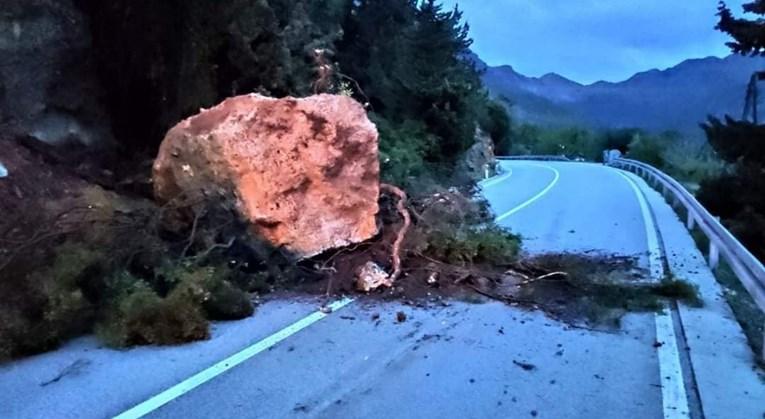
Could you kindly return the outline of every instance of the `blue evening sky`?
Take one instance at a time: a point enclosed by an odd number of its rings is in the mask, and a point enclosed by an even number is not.
[[[686,59],[710,56],[726,56],[730,53],[725,44],[729,37],[713,29],[717,21],[717,0],[443,0],[444,6],[450,8],[458,3],[471,27],[471,35],[474,40],[473,50],[491,66],[510,64],[518,71],[528,76],[540,76],[549,72],[555,72],[581,83],[591,83],[598,80],[621,81],[638,72],[654,68],[662,69],[673,66]],[[728,4],[736,14],[740,14],[740,5],[748,0],[729,0]]]

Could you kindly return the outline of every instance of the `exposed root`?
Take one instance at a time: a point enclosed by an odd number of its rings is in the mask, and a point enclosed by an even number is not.
[[[386,287],[390,288],[401,275],[402,271],[401,254],[403,243],[411,224],[411,217],[407,207],[407,196],[405,192],[399,188],[395,186],[387,184],[380,184],[381,190],[396,196],[398,199],[396,206],[397,210],[403,219],[403,224],[400,228],[397,234],[391,250],[392,270],[390,274],[386,273],[378,264],[373,261],[369,261],[356,269],[356,288],[361,291],[368,292],[381,287]]]
[[[398,211],[403,219],[404,223],[399,230],[397,237],[393,245],[392,254],[393,272],[390,274],[389,279],[390,283],[396,282],[401,273],[401,246],[410,227],[411,223],[411,217],[409,212],[406,207],[407,199],[406,193],[398,187],[388,184],[380,184],[382,190],[397,196],[399,200],[396,206]]]

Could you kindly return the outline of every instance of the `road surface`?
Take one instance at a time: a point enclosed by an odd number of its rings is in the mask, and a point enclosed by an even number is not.
[[[664,315],[648,313],[626,315],[620,333],[602,333],[570,328],[543,315],[495,303],[453,302],[449,305],[421,308],[362,300],[340,300],[331,314],[317,312],[318,301],[309,298],[272,300],[260,307],[254,318],[215,325],[212,340],[171,348],[137,348],[121,352],[103,348],[91,337],[76,339],[57,351],[0,366],[0,418],[96,418],[111,417],[188,418],[235,417],[258,418],[486,418],[683,418],[762,418],[765,411],[765,386],[753,364],[753,357],[702,259],[679,220],[660,197],[635,176],[593,163],[503,162],[506,173],[484,183],[484,192],[500,223],[523,235],[526,252],[596,252],[635,256],[656,276],[667,270],[699,283],[707,306],[702,309],[680,307]],[[396,323],[398,311],[406,312],[407,321]]]

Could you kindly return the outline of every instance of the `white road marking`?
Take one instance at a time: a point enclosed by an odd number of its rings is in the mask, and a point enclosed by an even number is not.
[[[660,344],[657,348],[661,383],[663,406],[663,414],[665,419],[671,419],[690,418],[690,412],[680,361],[673,321],[669,311],[665,308],[662,313],[655,313],[656,340]],[[654,221],[651,215],[649,205],[636,182],[623,172],[619,171],[620,175],[625,178],[634,191],[639,203],[644,221],[649,251],[649,265],[652,279],[656,281],[663,279],[665,273],[661,255],[658,236]]]
[[[480,187],[485,188],[491,187],[496,185],[510,178],[513,174],[512,168],[508,168],[509,172],[493,179],[488,179],[479,183]]]
[[[530,205],[539,199],[551,190],[557,183],[559,181],[560,175],[559,171],[552,167],[544,165],[532,164],[528,164],[532,166],[541,167],[553,171],[554,175],[555,175],[551,183],[547,185],[544,189],[534,196],[528,200],[509,211],[501,215],[496,218],[496,222],[499,222],[509,217]]]
[[[317,311],[256,343],[204,370],[147,400],[120,414],[114,419],[133,419],[140,418],[148,414],[171,401],[183,395],[242,363],[322,319],[330,314],[321,311]],[[351,298],[345,298],[328,305],[332,312],[340,309],[355,301]]]

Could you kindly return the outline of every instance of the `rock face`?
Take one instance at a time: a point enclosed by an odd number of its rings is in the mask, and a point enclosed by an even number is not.
[[[369,239],[377,232],[376,219],[379,191],[378,136],[375,126],[369,121],[363,108],[352,99],[342,96],[322,95],[301,99],[276,99],[253,94],[231,98],[180,123],[169,131],[160,148],[153,172],[155,195],[160,201],[168,201],[182,195],[191,200],[219,200],[235,208],[249,225],[253,233],[277,247],[282,247],[299,258],[313,256],[326,250]]]
[[[29,136],[50,144],[73,142],[89,145],[97,145],[110,139],[111,131],[99,99],[99,85],[89,51],[91,44],[88,20],[75,5],[73,0],[3,0],[0,15],[0,124],[5,132],[11,131],[20,136]]]
[[[475,136],[475,142],[471,148],[466,151],[458,167],[458,172],[473,180],[480,180],[486,178],[486,170],[488,167],[490,177],[495,174],[495,168],[497,163],[494,152],[494,146],[491,137],[481,130],[477,128]]]

